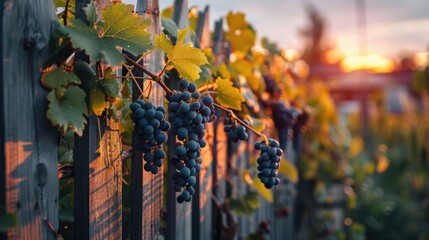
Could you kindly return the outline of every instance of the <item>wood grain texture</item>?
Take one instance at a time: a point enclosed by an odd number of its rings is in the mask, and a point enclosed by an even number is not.
[[[188,240],[192,238],[192,203],[185,202],[180,204],[176,203],[176,193],[171,189],[174,185],[174,181],[171,181],[171,175],[174,171],[175,167],[170,164],[168,173],[167,200],[167,231],[166,235],[167,239]],[[182,29],[189,26],[188,11],[188,0],[175,0],[174,2],[173,19],[179,28]],[[169,159],[174,155],[174,147],[175,141],[170,134],[168,145]],[[169,83],[171,87],[177,86],[178,79],[171,79]],[[190,42],[189,34],[185,41],[186,42]]]
[[[137,164],[133,164],[133,168],[136,167],[142,168],[135,171],[142,175],[137,175],[133,176],[133,184],[141,184],[141,195],[135,195],[133,190],[133,198],[141,198],[133,200],[133,205],[140,202],[142,206],[141,211],[143,212],[134,212],[132,209],[132,214],[140,214],[140,219],[136,221],[142,225],[133,224],[132,235],[137,237],[142,236],[143,239],[158,239],[163,238],[160,229],[161,213],[163,205],[163,167],[159,168],[159,173],[155,175],[149,172],[143,171],[143,165],[137,167]],[[148,29],[151,35],[152,40],[154,41],[155,35],[159,34],[161,30],[159,5],[158,0],[147,0],[143,1],[137,1],[136,13],[151,19],[152,23]],[[159,72],[163,66],[163,55],[161,51],[155,50],[145,56],[143,63],[146,69],[154,73]],[[164,93],[161,87],[151,81],[143,81],[143,89],[147,89],[151,85],[152,90],[150,96],[150,101],[157,106],[163,106],[164,101]],[[142,154],[138,152],[138,156],[134,156],[133,161],[142,161]],[[141,92],[133,91],[133,98],[139,97],[140,93]],[[135,216],[134,220],[139,216]]]
[[[57,132],[46,118],[45,113],[47,109],[46,90],[40,85],[41,72],[39,71],[44,61],[50,53],[49,41],[51,32],[56,21],[52,1],[14,1],[10,0],[3,3],[2,20],[2,74],[1,78],[2,92],[2,122],[4,129],[2,143],[4,162],[2,173],[4,179],[5,189],[1,196],[6,206],[7,212],[16,214],[19,220],[19,225],[9,230],[7,234],[9,239],[55,239],[55,233],[48,229],[48,222],[58,229],[58,216],[57,143]]]
[[[76,137],[74,156],[75,170],[75,239],[120,239],[122,235],[122,160],[121,156],[122,144],[118,123],[113,120],[106,117],[98,117],[91,115],[82,137]],[[76,3],[77,18],[83,18],[82,9],[86,4],[86,0],[81,1],[79,0]],[[107,0],[98,0],[99,6],[106,6],[111,2]]]

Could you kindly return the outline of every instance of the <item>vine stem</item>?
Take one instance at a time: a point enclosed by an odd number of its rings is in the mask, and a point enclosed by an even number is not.
[[[248,124],[243,121],[235,115],[235,113],[231,110],[220,105],[216,103],[213,103],[213,107],[214,106],[224,111],[230,115],[230,117],[237,121],[241,124],[249,129],[257,135],[264,138],[265,143],[268,145],[268,138],[262,133],[254,129]]]
[[[161,77],[164,73],[170,61],[168,59],[167,64],[166,62],[163,68],[159,74],[158,73],[158,77]]]
[[[67,26],[67,22],[69,7],[69,1],[71,0],[67,0],[65,4],[65,9],[63,15],[62,15],[64,26]]]
[[[144,77],[134,76],[135,79],[146,80],[151,80],[151,78]],[[114,78],[125,79],[132,78],[129,76],[114,76]]]
[[[136,62],[125,54],[122,54],[123,57],[131,64],[135,67],[139,69],[149,76],[150,76],[151,79],[157,83],[163,88],[167,95],[168,96],[169,96],[174,92],[169,88],[165,84],[161,79],[160,77],[148,70],[144,67]]]
[[[128,66],[124,64],[124,66],[127,70],[133,80],[135,84],[138,88],[141,94],[140,96],[144,96],[143,90],[142,89],[138,83],[134,75],[131,70]]]

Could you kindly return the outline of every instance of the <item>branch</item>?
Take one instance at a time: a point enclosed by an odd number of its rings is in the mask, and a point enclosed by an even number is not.
[[[216,103],[213,103],[213,107],[214,106],[224,111],[230,115],[230,117],[237,121],[241,124],[249,129],[257,135],[264,138],[265,143],[268,145],[268,143],[269,143],[267,138],[264,134],[259,132],[254,129],[248,124],[243,121],[235,115],[235,113],[231,110],[220,105]]]
[[[68,14],[67,14],[69,10],[69,1],[71,0],[67,0],[65,5],[65,9],[63,15],[62,15],[64,26],[68,25],[67,24],[67,22]]]
[[[139,69],[149,76],[150,76],[150,78],[161,86],[164,90],[169,97],[171,95],[173,91],[167,87],[163,81],[162,81],[160,77],[148,70],[144,67],[136,62],[125,54],[122,54],[122,55],[127,61],[129,63],[135,67]]]

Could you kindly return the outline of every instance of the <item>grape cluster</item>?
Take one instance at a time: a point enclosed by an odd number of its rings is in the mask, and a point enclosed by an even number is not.
[[[170,102],[168,107],[169,111],[169,115],[168,119],[173,125],[171,133],[176,136],[179,141],[175,151],[175,156],[171,159],[172,163],[176,167],[176,171],[172,176],[175,181],[174,191],[182,193],[177,198],[177,202],[181,203],[185,201],[189,202],[192,196],[195,192],[194,186],[196,182],[196,174],[200,171],[202,160],[200,157],[202,148],[206,146],[207,142],[203,139],[206,133],[206,123],[215,120],[214,112],[213,100],[211,96],[207,96],[201,97],[200,93],[197,91],[197,87],[194,83],[190,83],[186,80],[180,80],[180,86],[182,91],[173,93],[170,97]]]
[[[137,141],[135,147],[144,153],[143,159],[145,160],[144,171],[151,172],[154,174],[158,173],[159,169],[162,165],[162,160],[166,155],[161,145],[167,141],[167,135],[165,132],[169,130],[171,126],[169,122],[165,120],[166,109],[162,106],[156,107],[149,101],[145,101],[140,99],[130,104],[130,108],[132,111],[131,118],[135,124],[134,130]]]
[[[242,125],[238,124],[234,121],[229,120],[224,126],[224,130],[227,134],[230,140],[234,142],[238,142],[240,140],[247,140],[248,138],[248,133],[246,132],[246,128]]]
[[[294,124],[299,114],[299,112],[294,108],[285,106],[284,102],[280,101],[272,103],[272,105],[273,119],[278,132],[279,139],[280,143],[280,147],[283,149],[286,149],[288,140],[289,138],[289,131]]]
[[[279,183],[278,173],[279,163],[281,157],[283,153],[282,149],[279,148],[279,142],[273,139],[268,139],[269,145],[268,143],[268,147],[265,142],[257,142],[254,146],[256,150],[261,150],[260,156],[257,160],[258,167],[257,168],[259,172],[258,175],[259,178],[266,188],[270,189],[271,188]]]

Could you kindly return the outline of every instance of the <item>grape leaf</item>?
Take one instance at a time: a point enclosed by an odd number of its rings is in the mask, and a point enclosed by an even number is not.
[[[250,175],[250,172],[247,170],[245,170],[241,172],[242,177],[245,183],[246,183],[252,187],[258,193],[270,203],[274,202],[273,201],[273,196],[271,191],[264,186],[264,185],[257,176],[254,176],[253,179]]]
[[[72,84],[80,84],[81,82],[79,78],[72,72],[68,72],[61,69],[61,68],[57,68],[53,70],[44,74],[43,73],[42,82],[44,86],[50,89],[54,89]]]
[[[91,89],[90,96],[90,100],[91,108],[95,115],[100,116],[101,116],[105,108],[108,106],[106,101],[105,98],[106,96],[104,92],[101,88],[100,85],[97,84],[96,86]]]
[[[238,88],[234,87],[233,88],[233,84],[230,80],[219,78],[219,76],[216,80],[217,90],[216,99],[218,103],[225,107],[230,108],[236,110],[241,110],[241,102],[244,102],[245,100]]]
[[[62,96],[57,96],[56,92],[53,89],[47,96],[49,103],[47,114],[47,118],[51,121],[52,124],[60,129],[65,133],[69,127],[76,133],[80,136],[82,135],[84,127],[87,122],[84,115],[88,115],[87,104],[86,106],[85,98],[86,94],[83,90],[76,86],[71,86],[64,91]]]
[[[200,66],[208,63],[207,59],[204,53],[198,48],[192,47],[191,43],[184,44],[185,39],[189,31],[189,28],[186,28],[182,31],[178,29],[178,38],[175,46],[174,47],[170,39],[163,33],[156,37],[156,46],[165,52],[167,56],[168,60],[167,70],[176,69],[181,77],[190,81],[194,81],[200,78],[199,74],[201,71]]]
[[[225,33],[225,36],[231,45],[232,48],[238,58],[242,58],[253,46],[256,38],[256,34],[254,30],[250,28],[250,26],[245,20],[245,15],[242,13],[235,13],[229,12],[226,17],[229,29],[229,31]]]
[[[110,98],[115,98],[118,96],[120,85],[115,79],[110,79],[104,78],[102,79],[101,79],[97,82],[99,86],[107,97]]]
[[[172,36],[175,38],[177,38],[178,27],[174,21],[168,18],[166,18],[162,17],[161,20],[162,27],[163,27],[165,31],[166,31]]]
[[[73,47],[82,49],[90,57],[92,61],[106,60],[110,66],[114,66],[119,64],[123,61],[123,57],[116,47],[121,47],[135,55],[143,53],[152,48],[151,43],[150,36],[146,29],[150,24],[151,20],[133,13],[133,5],[116,4],[110,5],[102,11],[102,15],[104,22],[99,21],[93,26],[88,26],[80,20],[71,20],[71,25],[65,26],[62,30],[71,37]]]
[[[281,160],[279,163],[279,173],[280,173],[287,177],[291,182],[296,183],[299,181],[298,175],[298,171],[295,165],[294,165],[289,161],[286,158],[285,160]]]
[[[251,185],[255,191],[256,190],[267,202],[272,203],[273,201],[273,195],[271,191],[265,187],[263,183],[260,180],[260,179],[255,176],[252,180],[253,180],[253,184]]]
[[[90,26],[94,26],[97,20],[97,7],[95,2],[93,1],[91,1],[84,9],[88,21]]]

